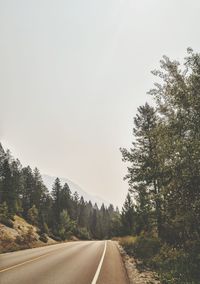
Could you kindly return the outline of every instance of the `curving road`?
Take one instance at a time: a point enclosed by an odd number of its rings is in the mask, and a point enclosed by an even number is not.
[[[16,252],[8,253],[0,255],[0,283],[3,284],[127,284],[129,283],[123,263],[117,247],[115,243],[111,241],[80,241],[76,242],[72,242],[25,250]]]

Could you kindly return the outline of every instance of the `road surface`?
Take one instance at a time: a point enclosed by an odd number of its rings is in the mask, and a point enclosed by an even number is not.
[[[7,253],[0,255],[0,284],[127,284],[129,283],[123,263],[117,247],[115,243],[111,241],[78,241],[76,242],[72,242],[53,245],[45,247],[31,249],[15,252]]]

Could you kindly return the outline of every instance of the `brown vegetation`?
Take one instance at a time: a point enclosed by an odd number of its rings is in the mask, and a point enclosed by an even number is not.
[[[42,246],[52,244],[57,242],[47,236],[41,235],[39,233],[37,227],[33,226],[28,223],[22,218],[16,215],[15,214],[12,226],[12,228],[7,226],[4,224],[0,223],[0,253],[12,251],[29,248]]]

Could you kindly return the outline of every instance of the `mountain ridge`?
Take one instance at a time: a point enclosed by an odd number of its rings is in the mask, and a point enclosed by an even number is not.
[[[59,178],[62,185],[64,185],[64,183],[67,183],[69,186],[72,193],[73,193],[76,191],[81,196],[79,197],[83,196],[84,200],[87,201],[91,201],[94,206],[95,202],[98,206],[99,208],[103,203],[105,206],[109,206],[110,204],[109,202],[98,196],[89,194],[79,186],[79,185],[67,178],[62,177],[58,177]],[[52,188],[54,182],[57,177],[53,176],[47,175],[48,174],[43,174],[42,177],[44,183],[50,192]]]

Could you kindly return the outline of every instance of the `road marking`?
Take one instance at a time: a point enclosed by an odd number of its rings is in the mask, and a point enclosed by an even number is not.
[[[96,284],[98,279],[99,275],[103,262],[106,250],[107,245],[107,241],[105,241],[104,250],[100,261],[94,277],[91,283],[92,284]]]
[[[47,253],[33,259],[20,263],[4,269],[0,270],[0,273],[10,270],[23,265],[34,261],[39,259],[52,253],[53,252],[48,252],[50,253]]]

